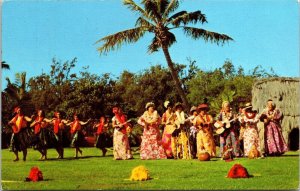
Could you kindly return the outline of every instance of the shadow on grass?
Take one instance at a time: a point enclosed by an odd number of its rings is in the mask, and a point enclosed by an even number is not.
[[[111,155],[104,156],[94,155],[90,155],[88,156],[82,156],[75,158],[77,157],[64,157],[63,159],[59,158],[47,158],[47,160],[42,160],[38,159],[37,161],[42,161],[40,162],[47,161],[57,161],[72,160],[78,160],[82,159],[97,158],[113,158],[113,156]]]
[[[38,181],[38,182],[51,181],[55,179],[53,179],[45,179]],[[30,181],[25,179],[24,182],[32,182],[34,181]]]

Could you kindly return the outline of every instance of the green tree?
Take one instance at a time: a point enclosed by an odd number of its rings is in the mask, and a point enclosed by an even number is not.
[[[30,92],[32,101],[37,109],[39,108],[44,110],[48,114],[52,115],[54,111],[59,110],[65,111],[63,110],[66,109],[61,107],[61,103],[65,100],[67,96],[72,90],[72,84],[75,79],[76,81],[76,76],[74,73],[70,74],[71,70],[75,67],[76,61],[76,57],[70,61],[61,62],[53,58],[52,61],[50,74],[43,73],[38,76],[30,78],[29,83]]]
[[[135,28],[122,31],[105,37],[100,39],[96,43],[102,42],[103,44],[97,50],[102,54],[119,47],[124,43],[133,43],[139,40],[147,32],[154,34],[154,38],[148,47],[148,52],[151,53],[157,51],[161,48],[164,54],[177,90],[184,104],[189,107],[188,101],[182,87],[182,83],[179,78],[169,52],[169,47],[176,42],[176,36],[170,31],[177,28],[183,29],[184,33],[194,39],[198,39],[202,38],[206,41],[210,41],[219,44],[233,39],[225,34],[221,34],[203,29],[188,26],[188,24],[206,23],[207,21],[206,16],[200,11],[191,12],[183,11],[178,12],[170,16],[179,6],[179,0],[143,0],[141,3],[143,8],[132,0],[123,0],[123,4],[133,11],[138,13],[139,17],[136,21]]]

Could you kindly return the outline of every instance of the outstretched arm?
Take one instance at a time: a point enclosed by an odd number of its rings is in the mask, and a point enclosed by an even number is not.
[[[31,122],[33,119],[33,117],[30,118],[26,116],[24,116],[24,118],[27,122]]]
[[[86,125],[88,123],[90,123],[88,122],[92,119],[88,119],[86,122],[80,121],[79,123],[82,125]]]
[[[50,120],[50,119],[45,118],[42,120],[48,123],[52,122],[54,119],[54,118]]]

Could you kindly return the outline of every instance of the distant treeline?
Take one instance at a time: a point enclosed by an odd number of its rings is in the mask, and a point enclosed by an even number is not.
[[[139,73],[132,73],[125,70],[116,78],[109,73],[101,74],[92,74],[87,71],[88,67],[84,67],[78,74],[74,73],[74,69],[77,63],[77,58],[72,59],[74,60],[63,62],[53,59],[50,73],[44,73],[26,80],[26,72],[16,74],[16,79],[13,83],[7,78],[8,84],[2,92],[2,123],[6,124],[12,116],[13,108],[18,105],[23,107],[26,115],[32,115],[38,109],[43,109],[46,113],[46,117],[52,118],[54,111],[60,111],[65,114],[65,118],[71,119],[74,113],[80,114],[82,119],[98,119],[102,115],[107,115],[112,116],[111,108],[113,104],[119,103],[129,118],[139,116],[144,112],[146,103],[152,101],[156,104],[156,108],[161,115],[164,111],[163,104],[165,100],[169,100],[174,103],[179,102],[180,98],[176,92],[175,86],[168,68],[160,65],[156,65],[144,70]],[[251,90],[254,79],[272,77],[277,76],[272,69],[268,72],[260,66],[255,67],[254,69],[245,73],[242,67],[235,68],[230,60],[226,60],[221,68],[217,68],[212,71],[203,71],[196,65],[196,61],[188,60],[188,64],[175,64],[176,69],[183,84],[183,88],[191,105],[198,105],[206,99],[210,106],[210,113],[213,115],[219,111],[222,101],[226,100],[230,101],[235,110],[241,104],[251,100]]]

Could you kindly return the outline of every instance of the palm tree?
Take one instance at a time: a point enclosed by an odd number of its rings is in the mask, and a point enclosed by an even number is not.
[[[152,53],[162,48],[164,54],[173,79],[175,82],[177,90],[184,104],[188,109],[189,105],[180,80],[171,58],[168,48],[176,41],[175,35],[170,31],[177,28],[183,29],[184,33],[194,39],[203,39],[214,43],[221,44],[233,39],[225,34],[221,34],[203,29],[188,26],[188,24],[207,23],[206,16],[199,11],[191,12],[181,11],[170,16],[168,16],[179,7],[179,0],[142,0],[141,4],[143,8],[132,0],[123,0],[123,4],[133,11],[138,13],[139,17],[136,21],[135,28],[122,31],[102,38],[95,43],[103,43],[98,49],[100,54],[106,53],[119,47],[124,43],[133,43],[139,40],[146,32],[153,33],[154,37],[148,48],[148,52]]]
[[[9,63],[8,65],[5,61],[2,61],[1,64],[1,68],[4,69],[10,69]]]
[[[26,72],[21,72],[23,73],[16,73],[15,75],[16,81],[13,85],[8,77],[6,78],[7,82],[7,87],[5,88],[5,92],[14,100],[19,104],[23,101],[26,95]]]

